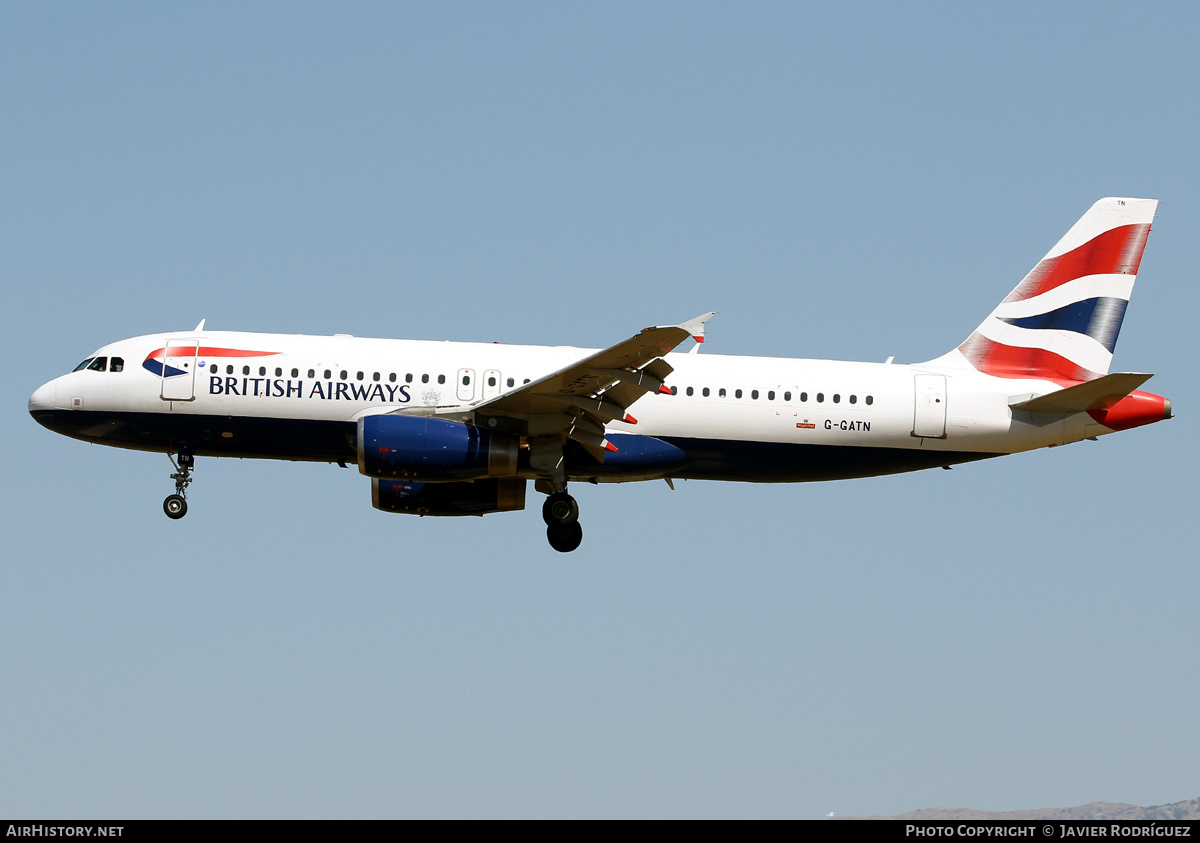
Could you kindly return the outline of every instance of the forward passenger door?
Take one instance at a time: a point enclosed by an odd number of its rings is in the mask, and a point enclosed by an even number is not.
[[[194,387],[198,345],[198,340],[171,340],[166,343],[164,351],[160,395],[163,400],[176,401],[194,401]]]

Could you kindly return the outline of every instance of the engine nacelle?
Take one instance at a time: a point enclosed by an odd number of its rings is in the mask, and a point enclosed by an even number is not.
[[[434,516],[449,516],[482,515],[493,512],[523,510],[525,505],[526,480],[505,478],[460,482],[428,483],[379,479],[372,480],[372,501],[374,507],[383,511]]]
[[[470,425],[427,417],[381,414],[362,417],[358,423],[357,443],[359,469],[362,474],[376,478],[391,478],[428,482],[458,481],[489,477],[512,477],[517,474],[518,442],[516,438]]]

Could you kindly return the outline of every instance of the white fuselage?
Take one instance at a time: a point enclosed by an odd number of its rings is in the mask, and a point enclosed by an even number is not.
[[[150,335],[111,343],[91,357],[122,360],[121,372],[82,369],[55,379],[34,393],[29,408],[46,425],[81,439],[124,447],[169,451],[182,444],[196,454],[341,461],[353,458],[352,425],[361,415],[469,405],[518,388],[589,355],[593,349],[206,331]],[[1080,412],[1049,424],[1030,424],[1008,409],[1011,398],[1045,394],[1059,387],[1050,381],[991,377],[969,368],[674,353],[665,358],[675,370],[667,379],[675,394],[647,394],[630,408],[638,423],[611,422],[608,431],[661,438],[692,454],[695,466],[674,476],[756,480],[803,480],[890,473],[1066,443],[1112,431]],[[862,451],[844,451],[847,458],[804,465],[804,452],[811,447],[908,452],[883,461],[866,460]],[[175,362],[187,372],[170,376],[171,351],[191,343],[200,350]],[[296,442],[306,436],[305,421],[325,426],[308,442]]]

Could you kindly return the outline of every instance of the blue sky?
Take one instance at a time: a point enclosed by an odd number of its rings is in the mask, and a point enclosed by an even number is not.
[[[1198,16],[1193,4],[623,4],[132,4],[0,6],[0,272],[4,284],[1,520],[7,548],[0,570],[0,814],[59,817],[718,817],[888,814],[937,805],[1003,810],[1110,801],[1159,804],[1198,796],[1196,446],[1189,394],[1197,207]],[[27,395],[110,340],[208,322],[210,328],[600,346],[713,309],[707,345],[721,353],[918,362],[958,344],[1094,200],[1112,194],[1162,199],[1113,367],[1158,373],[1148,387],[1173,399],[1178,419],[1104,440],[940,471],[820,485],[640,484],[578,489],[586,542],[569,557],[548,550],[537,510],[472,519],[415,519],[373,511],[365,477],[325,465],[199,459],[186,520],[164,518],[168,460],[56,438],[27,417]]]

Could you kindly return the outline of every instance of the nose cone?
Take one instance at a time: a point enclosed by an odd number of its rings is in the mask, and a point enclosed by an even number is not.
[[[29,412],[32,414],[40,410],[52,410],[56,408],[57,392],[57,388],[56,381],[52,381],[43,385],[33,392],[29,400],[28,405]]]

